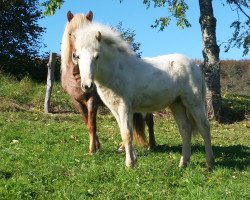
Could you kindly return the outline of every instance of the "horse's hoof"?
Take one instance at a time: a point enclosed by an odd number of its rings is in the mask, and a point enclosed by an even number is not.
[[[130,169],[134,168],[135,166],[135,162],[126,162],[126,167]]]
[[[101,145],[98,141],[98,143],[96,143],[96,151],[99,151],[101,149]]]
[[[121,144],[118,149],[118,151],[117,149],[118,153],[122,153],[125,152],[125,146]]]
[[[186,168],[188,165],[190,161],[189,159],[184,159],[182,156],[179,163],[179,168]]]
[[[90,155],[92,155],[100,151],[98,150],[100,149],[97,149],[93,150],[89,150],[87,154]]]
[[[85,154],[87,155],[93,155],[95,152],[90,151]]]
[[[186,164],[180,163],[179,166],[179,168],[186,168],[188,164]]]
[[[207,167],[207,169],[210,171],[214,169],[215,162],[215,158],[214,157],[208,162]]]
[[[147,149],[149,151],[154,151],[156,148],[156,146],[148,146]]]

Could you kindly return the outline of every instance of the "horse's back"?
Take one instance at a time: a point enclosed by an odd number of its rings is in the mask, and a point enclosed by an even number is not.
[[[158,103],[159,107],[167,106],[172,103],[175,99],[179,97],[183,97],[186,99],[192,99],[192,94],[196,95],[202,92],[202,74],[199,66],[195,64],[192,60],[181,54],[169,54],[155,57],[147,58],[143,58],[144,62],[151,64],[155,70],[154,69],[155,73],[151,73],[152,76],[150,80],[155,80],[144,84],[147,89],[145,92],[141,87],[138,94],[141,93],[147,93],[147,95],[143,94],[143,96],[147,96],[149,98],[142,98],[144,102],[140,104],[149,104],[152,102],[147,102],[151,96],[154,100],[156,108]],[[165,102],[161,102],[163,98],[166,99]]]
[[[179,54],[175,53],[177,54],[170,54],[153,57],[147,57],[143,58],[144,61],[151,64],[155,67],[166,72],[167,73],[178,76],[200,76],[201,74],[201,70],[200,68],[195,62],[184,55],[183,54]]]
[[[179,68],[180,67],[176,68],[177,66],[184,67],[189,67],[191,63],[191,60],[184,55],[182,54],[166,54],[168,55],[164,55],[153,57],[147,57],[143,58],[144,61],[149,63],[160,69],[168,71],[171,70],[175,70]],[[173,66],[175,66],[175,69],[172,69]]]
[[[173,54],[169,54],[163,55],[152,57],[145,57],[142,59],[149,61],[165,60],[166,61],[177,61],[185,63],[189,62],[190,60],[189,58],[182,54],[175,53]]]
[[[173,88],[177,91],[179,91],[180,97],[182,97],[185,99],[191,101],[189,102],[194,102],[199,99],[202,98],[204,90],[204,83],[202,71],[200,66],[195,63],[195,62],[184,55],[180,54],[168,54],[170,55],[166,55],[150,58],[148,58],[149,61],[156,64],[156,66],[162,69],[174,80],[175,80]],[[192,98],[194,97],[198,97],[199,95],[199,98]]]

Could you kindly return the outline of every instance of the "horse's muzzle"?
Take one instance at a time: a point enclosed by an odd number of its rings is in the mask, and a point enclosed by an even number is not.
[[[94,89],[94,85],[92,81],[90,84],[91,85],[81,84],[81,89],[82,87],[83,92],[88,93],[92,92]]]

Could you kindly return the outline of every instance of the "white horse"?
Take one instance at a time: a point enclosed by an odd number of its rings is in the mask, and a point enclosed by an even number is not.
[[[144,113],[156,111],[169,106],[177,123],[182,139],[183,144],[182,149],[182,155],[179,166],[182,167],[187,165],[190,160],[191,150],[191,135],[194,130],[198,130],[204,139],[205,145],[207,163],[208,167],[212,167],[214,162],[214,157],[211,144],[210,127],[206,114],[205,103],[205,86],[201,69],[195,64],[183,55],[178,54],[174,54],[142,59],[138,58],[127,43],[121,38],[120,34],[106,26],[96,23],[92,23],[82,28],[77,30],[73,33],[75,46],[76,50],[73,54],[73,59],[79,65],[81,80],[81,87],[84,92],[91,91],[95,82],[98,93],[103,101],[111,111],[118,123],[123,141],[125,145],[126,159],[126,166],[133,167],[136,160],[136,155],[132,143],[133,112],[139,112]]]

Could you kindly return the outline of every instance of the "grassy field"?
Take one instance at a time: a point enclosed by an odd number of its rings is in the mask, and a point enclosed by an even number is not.
[[[0,174],[0,199],[109,199],[250,199],[250,192],[249,188],[250,182],[249,168],[250,160],[250,125],[247,119],[229,124],[219,124],[211,121],[212,135],[212,141],[216,158],[216,165],[214,171],[207,171],[205,165],[205,158],[204,147],[200,136],[193,137],[191,164],[185,169],[178,169],[181,149],[181,140],[176,126],[171,116],[155,115],[155,133],[158,146],[154,152],[150,152],[141,147],[137,146],[138,163],[134,169],[126,169],[124,161],[126,155],[117,153],[117,147],[121,140],[117,125],[114,119],[110,114],[98,115],[98,132],[102,145],[102,150],[97,154],[90,156],[86,154],[88,147],[88,133],[78,114],[72,113],[45,114],[42,112],[45,87],[41,84],[37,84],[26,78],[20,82],[14,81],[9,77],[0,74]],[[223,104],[236,114],[238,110],[245,110],[245,117],[249,118],[249,97],[225,94]],[[73,110],[67,97],[57,83],[54,88],[52,108],[55,112]]]

